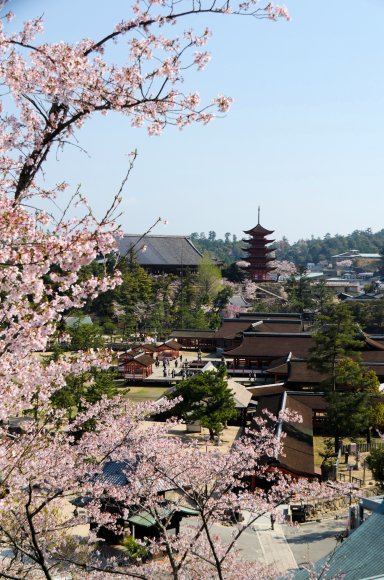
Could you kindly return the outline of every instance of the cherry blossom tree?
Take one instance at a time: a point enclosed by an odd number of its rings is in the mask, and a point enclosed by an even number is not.
[[[247,311],[246,310],[246,309],[236,305],[230,304],[228,304],[224,309],[222,314],[223,318],[236,318],[237,315],[241,312]]]
[[[297,273],[297,269],[294,263],[286,260],[281,261],[277,260],[271,263],[271,265],[274,269],[273,275],[277,277],[278,280],[283,279],[281,280],[286,280]]]
[[[236,443],[228,453],[203,453],[196,443],[186,443],[168,436],[167,427],[148,424],[147,417],[170,410],[171,402],[132,404],[118,397],[81,405],[84,410],[70,422],[66,412],[52,408],[51,397],[66,384],[66,377],[88,372],[92,368],[109,369],[112,355],[106,351],[79,351],[49,361],[46,356],[50,342],[60,338],[60,321],[67,310],[82,307],[86,301],[119,284],[120,274],[84,275],[83,266],[114,251],[116,238],[120,233],[115,222],[121,193],[117,192],[103,218],[98,220],[79,191],[74,192],[71,202],[77,206],[77,218],[69,218],[66,210],[58,218],[37,208],[39,198],[53,199],[69,187],[64,181],[48,192],[41,184],[40,175],[51,151],[74,141],[81,126],[96,113],[119,112],[129,117],[133,127],[146,126],[150,134],[157,135],[169,123],[182,128],[194,122],[208,123],[214,111],[227,112],[231,98],[217,96],[210,105],[201,105],[198,93],[182,93],[183,74],[191,65],[201,70],[210,58],[204,47],[211,33],[205,29],[198,35],[188,28],[180,36],[165,33],[173,23],[193,15],[232,13],[270,19],[289,18],[286,9],[269,4],[262,8],[254,1],[239,4],[192,2],[136,1],[130,7],[130,15],[100,40],[85,39],[77,43],[38,44],[37,38],[42,28],[41,18],[26,23],[20,33],[7,33],[6,21],[13,17],[8,12],[0,24],[0,53],[3,102],[0,115],[0,230],[1,298],[0,351],[0,576],[7,579],[52,578],[63,575],[73,578],[101,579],[125,576],[133,578],[271,578],[274,573],[261,566],[241,563],[236,552],[236,539],[260,514],[272,511],[294,493],[319,493],[321,487],[301,481],[293,482],[267,468],[266,459],[281,451],[282,442],[261,418],[254,433]],[[159,539],[149,544],[150,551],[165,557],[142,564],[127,558],[119,563],[100,554],[96,533],[100,525],[122,533],[121,522],[140,508],[151,512],[159,529]],[[160,516],[161,499],[159,490],[174,489],[180,496],[171,503],[173,512],[187,499],[197,511],[196,521],[176,536],[169,533],[166,520]],[[212,526],[240,508],[249,510],[251,521],[236,529],[230,542],[220,544],[213,535]],[[112,42],[126,41],[129,53],[127,66],[112,65],[105,55]],[[249,494],[244,482],[255,473],[270,480],[270,493]],[[111,461],[120,465],[128,485],[120,486],[105,476],[105,468]],[[79,527],[91,519],[97,527],[81,542],[77,537]],[[86,497],[85,516],[74,511],[69,500],[79,496]],[[22,425],[20,430],[11,430],[15,421]],[[12,99],[10,113],[5,109]]]
[[[345,259],[336,262],[336,267],[343,268],[349,268],[353,265],[353,261],[350,259]]]

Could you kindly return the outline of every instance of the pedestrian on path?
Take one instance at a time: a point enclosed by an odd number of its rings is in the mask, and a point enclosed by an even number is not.
[[[271,525],[271,529],[273,532],[274,528],[274,525],[276,520],[276,516],[273,514],[270,515]]]

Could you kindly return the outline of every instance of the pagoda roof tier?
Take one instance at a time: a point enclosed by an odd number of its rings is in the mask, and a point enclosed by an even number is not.
[[[273,233],[275,231],[273,230],[268,230],[262,226],[261,226],[259,222],[255,227],[249,230],[243,232],[246,234],[251,235],[261,235],[265,236]]]
[[[276,267],[271,267],[266,264],[268,263],[262,265],[264,266],[261,268],[252,264],[249,266],[244,267],[243,269],[249,271],[257,271],[262,270],[267,272],[268,271],[272,271],[276,269]]]
[[[274,242],[276,240],[267,241],[269,240],[255,240],[255,238],[251,238],[248,240],[241,240],[245,243],[243,244],[248,244],[252,247],[257,247],[264,248],[268,246]],[[274,250],[277,248],[271,248]]]
[[[270,267],[267,265],[271,262],[267,260],[261,260],[260,258],[260,260],[252,262],[252,261],[249,262],[252,269],[253,267],[253,269],[257,268],[257,265],[261,264],[264,266]],[[245,269],[249,269],[249,266],[245,266]],[[272,268],[275,269],[275,267]]]
[[[247,262],[254,265],[254,263],[260,264],[261,263],[266,264],[274,261],[273,259],[266,257],[258,257],[248,256]]]
[[[240,240],[246,244],[262,244],[263,246],[271,244],[277,240],[271,240],[268,238],[262,238],[261,236],[257,238],[245,238],[242,240]]]
[[[260,255],[263,255],[274,252],[275,251],[272,247],[272,249],[266,248],[242,248],[242,250],[249,253],[250,256],[251,254],[251,252],[260,252]]]

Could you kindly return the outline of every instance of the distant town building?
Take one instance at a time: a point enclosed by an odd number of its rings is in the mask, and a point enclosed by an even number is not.
[[[382,260],[382,256],[378,253],[362,253],[357,250],[351,250],[332,256],[332,264],[335,268],[339,261],[351,260],[354,267],[364,265],[375,265]]]

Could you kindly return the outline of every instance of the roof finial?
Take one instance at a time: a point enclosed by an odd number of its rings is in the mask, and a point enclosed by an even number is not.
[[[258,226],[260,223],[260,206],[258,206]]]

